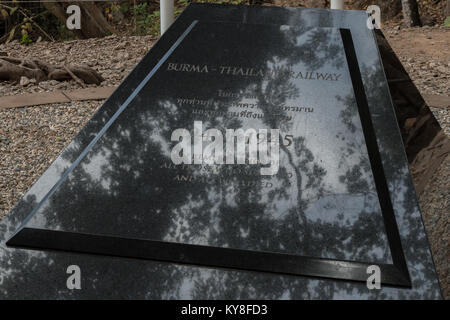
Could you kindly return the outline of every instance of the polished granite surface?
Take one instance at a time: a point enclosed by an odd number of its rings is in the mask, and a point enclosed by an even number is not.
[[[364,12],[272,8],[191,5],[168,31],[10,214],[0,224],[0,294],[9,297],[73,298],[320,298],[440,298],[439,289],[392,107],[388,90],[372,31],[364,28],[366,16]],[[373,175],[340,31],[337,27],[351,30],[386,180],[412,288],[384,287],[380,290],[368,290],[365,284],[288,275],[200,267],[161,262],[6,247],[5,243],[20,227],[187,244],[225,248],[392,265],[393,259]],[[211,128],[280,128],[281,136],[279,171],[273,176],[261,176],[259,165],[202,165],[174,166],[170,157],[172,131],[178,127],[192,131],[197,120],[203,121],[204,130]],[[72,291],[65,288],[66,268],[72,264],[79,265],[83,272],[83,289]],[[32,236],[26,245],[33,245]]]

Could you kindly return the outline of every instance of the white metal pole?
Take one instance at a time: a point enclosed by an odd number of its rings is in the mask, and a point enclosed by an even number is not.
[[[344,8],[344,0],[331,0],[331,9],[339,9],[343,10]]]
[[[161,31],[161,35],[168,29],[174,20],[174,0],[160,0],[160,13]]]

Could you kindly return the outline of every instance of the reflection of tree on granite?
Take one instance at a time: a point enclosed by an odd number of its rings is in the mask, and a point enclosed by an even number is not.
[[[28,283],[29,278],[24,274],[22,270],[9,269],[10,266],[27,266],[26,270],[32,273],[39,269],[35,266],[41,267],[43,261],[47,262],[46,268],[54,262],[50,259],[46,259],[46,253],[39,251],[31,251],[29,250],[20,252],[17,250],[12,251],[6,248],[2,248],[2,254],[0,261],[0,298],[8,297],[8,299],[20,299],[20,296],[15,296],[18,287],[29,287],[32,285]],[[26,199],[22,199],[17,206],[18,210],[15,215],[10,215],[4,219],[10,219],[9,224],[0,224],[0,232],[3,234],[11,234],[16,231],[17,226],[19,226],[27,216],[32,208],[37,205],[35,196],[28,196]],[[45,299],[46,297],[50,298],[55,296],[56,292],[42,292],[41,298]],[[4,270],[5,270],[9,271],[8,276]],[[7,225],[12,226],[7,230]],[[3,242],[0,246],[6,246]]]
[[[414,288],[424,288],[428,286],[429,290],[425,290],[412,296],[408,294],[408,298],[423,299],[435,299],[434,294],[440,290],[434,287],[438,283],[426,282],[425,279],[433,279],[432,274],[434,269],[430,252],[425,238],[419,238],[416,236],[421,234],[425,235],[423,228],[422,220],[417,199],[406,162],[403,158],[404,154],[400,152],[396,152],[399,146],[394,144],[391,138],[397,135],[397,125],[394,119],[390,119],[391,123],[387,121],[380,121],[376,131],[384,134],[376,134],[379,141],[379,145],[385,147],[379,149],[385,164],[389,164],[384,169],[394,183],[389,186],[393,203],[400,203],[402,207],[394,208],[395,211],[404,212],[402,216],[403,219],[399,221],[397,216],[397,224],[401,234],[405,235],[402,245],[404,254],[407,258],[409,271]],[[367,84],[366,91],[369,100],[379,99],[384,96],[387,100],[390,98],[382,94],[384,89],[382,85],[384,77],[382,70],[364,70],[363,74],[366,74],[365,83]],[[389,105],[390,101],[380,101],[380,104]]]
[[[273,288],[282,288],[283,285],[275,280],[269,285],[264,281],[259,280],[257,275],[251,274],[237,275],[237,279],[229,277],[226,282],[212,290],[208,286],[218,282],[208,278],[207,282],[202,285],[200,289],[196,290],[199,298],[219,293],[217,297],[222,296],[223,292],[238,287],[243,283],[261,283],[261,288],[254,288],[249,292],[271,292],[263,298],[279,298],[285,294],[292,298],[312,298],[305,287],[299,283],[291,284],[287,287],[293,288],[287,292],[276,292]],[[295,171],[297,179],[297,188],[300,195],[303,189],[302,184],[302,175],[308,172],[306,165],[311,165],[315,174],[311,175],[306,174],[310,180],[305,185],[310,187],[314,186],[320,189],[320,173],[327,174],[318,166],[313,164],[314,157],[304,145],[304,138],[300,137],[296,139],[296,158],[302,159],[299,164],[295,164],[291,152],[284,146],[282,150],[288,155],[289,161]],[[259,100],[259,104],[263,106],[266,115],[269,113],[272,107],[284,104],[285,99],[290,95],[295,94],[287,83],[287,76],[284,82],[279,79],[271,79],[264,92],[260,85],[258,94]],[[292,230],[282,229],[275,236],[292,241],[298,241],[298,237],[295,231],[301,230],[308,225],[304,212],[300,212],[303,217],[302,224],[299,223],[299,217],[294,213],[285,219],[290,222],[283,225],[288,226],[294,225],[297,227]],[[345,232],[340,225],[326,225],[327,235],[331,239],[340,239]],[[313,239],[310,236],[308,246],[317,253],[323,250],[323,238]],[[369,230],[380,227],[379,225],[374,225],[370,218],[368,223],[361,219],[357,223],[361,224],[360,228],[363,235]],[[331,284],[328,286],[323,286],[322,297],[332,297],[332,286],[340,286],[345,288],[346,284]],[[281,127],[286,124],[277,123],[277,118],[264,119],[270,123],[269,127]],[[245,293],[240,291],[243,296],[238,296],[242,298],[252,298],[251,293]],[[307,203],[299,201],[298,211],[300,211]],[[320,230],[320,223],[310,228],[314,230]],[[366,245],[370,247],[372,243],[369,241],[361,246],[363,251]],[[273,83],[273,89],[272,93],[269,89]],[[230,296],[236,297],[234,290]],[[347,233],[343,238],[351,236]],[[272,99],[272,104],[267,103]],[[283,282],[283,278],[278,280]],[[272,290],[267,290],[269,286]],[[216,279],[217,274],[213,277]],[[207,295],[203,295],[206,291]]]
[[[373,183],[372,170],[367,154],[367,148],[363,135],[360,140],[347,140],[346,145],[341,148],[341,161],[340,165],[346,166],[344,159],[355,154],[360,154],[358,162],[348,167],[345,173],[339,177],[341,182],[345,184],[349,193],[361,193],[368,197],[378,199],[377,192]],[[359,215],[360,218],[355,223],[355,230],[360,231],[360,234],[355,234],[347,244],[349,248],[361,246],[362,241],[366,242],[368,252],[371,245],[375,244],[379,248],[384,248],[383,259],[389,259],[390,255],[390,251],[388,246],[383,246],[383,242],[387,241],[386,237],[380,236],[376,233],[372,232],[366,232],[366,230],[380,230],[384,234],[384,225],[382,220],[378,219],[371,219],[372,216],[380,215],[380,212],[369,212],[365,208]],[[361,131],[359,120],[358,107],[355,100],[353,92],[344,97],[337,96],[336,99],[347,107],[340,112],[340,117],[343,123],[349,132],[355,133],[357,130]],[[367,83],[372,84],[382,80],[378,78],[374,79],[366,79]],[[367,256],[368,262],[373,257]],[[370,210],[369,205],[364,206]],[[357,128],[355,124],[359,124]],[[382,95],[378,92],[379,96]]]
[[[221,231],[217,233],[211,232],[210,244],[234,247],[245,241],[251,241],[254,247],[263,250],[275,249],[279,245],[292,247],[295,240],[295,247],[301,247],[304,239],[300,240],[297,233],[302,224],[307,227],[306,216],[301,224],[294,210],[286,217],[287,223],[280,224],[264,215],[267,205],[257,203],[261,198],[261,188],[245,186],[241,177],[234,175],[224,175],[226,180],[221,183],[198,183],[182,184],[166,178],[166,172],[159,169],[160,164],[168,160],[164,153],[162,143],[147,138],[156,134],[169,140],[171,129],[178,127],[188,127],[194,120],[188,110],[177,108],[175,104],[169,101],[160,101],[166,108],[155,108],[151,110],[142,110],[134,116],[131,126],[117,122],[85,158],[82,165],[78,166],[54,196],[46,209],[46,224],[70,231],[74,224],[79,232],[88,231],[90,226],[102,226],[102,232],[115,234],[119,233],[152,234],[156,238],[163,238],[176,217],[180,217],[180,213],[172,214],[184,205],[190,207],[189,216],[183,216],[188,222],[189,232],[195,235],[202,234],[210,228],[210,224],[213,220]],[[177,284],[182,276],[175,267],[171,268],[164,267],[158,270],[151,270],[153,274],[151,287],[163,287],[157,281],[169,278],[173,280],[172,285],[167,284],[167,292],[173,292],[173,286]],[[296,157],[306,156],[298,169],[289,150],[283,149],[291,157],[291,164],[299,176],[298,192],[301,193],[303,189],[300,170],[306,170],[313,154],[304,147],[301,137],[296,139],[295,144],[300,149],[296,151]],[[296,94],[286,80],[277,78],[268,80],[273,85],[267,87],[278,90],[284,80],[290,93],[281,90],[275,94],[269,91],[265,92],[272,104],[281,105],[288,95]],[[101,167],[101,174],[94,176],[86,168],[100,156],[109,159]],[[229,184],[236,188],[236,207],[226,205],[226,188]],[[222,202],[219,209],[211,218],[211,211],[216,203],[208,200],[212,193],[217,193]],[[282,196],[283,188],[272,191],[271,198]],[[308,177],[310,186],[320,185],[310,173]],[[116,221],[112,225],[107,224],[112,212]],[[288,123],[272,123],[273,127],[289,126]],[[249,236],[241,237],[240,228],[246,229]],[[74,208],[80,215],[65,215],[68,211],[73,212]],[[82,213],[95,212],[85,220]],[[101,277],[102,272],[97,270],[93,273]],[[304,207],[300,194],[298,204]],[[266,101],[260,101],[261,106],[268,105]],[[179,229],[182,235],[188,230]],[[241,212],[252,212],[245,216]],[[262,180],[257,175],[254,180]],[[274,241],[279,236],[279,244]],[[158,271],[165,275],[157,276]],[[239,281],[243,278],[238,274]],[[194,205],[202,202],[201,206]],[[278,231],[277,225],[282,226]],[[236,126],[236,120],[232,120]]]
[[[16,249],[12,250],[6,248],[2,251],[5,255],[0,258],[0,295],[12,299],[22,299],[23,295],[15,296],[22,293],[16,288],[29,288],[36,285],[46,289],[40,291],[38,296],[32,298],[37,299],[54,299],[62,294],[67,299],[93,299],[98,298],[98,292],[109,293],[111,297],[132,298],[136,296],[145,297],[158,297],[168,299],[177,297],[177,290],[170,291],[179,281],[183,273],[176,266],[169,264],[165,265],[155,264],[148,266],[143,271],[141,262],[128,259],[116,258],[115,265],[115,271],[122,276],[117,280],[117,274],[110,271],[111,258],[99,257],[95,260],[81,258],[77,255],[69,253],[58,255],[58,262],[54,261],[51,254],[45,251],[26,250]],[[70,290],[64,289],[67,277],[64,267],[79,262],[82,272],[82,290]],[[16,215],[17,219],[10,221],[9,225],[18,226],[28,214],[31,209],[37,205],[34,197],[29,197],[19,206],[20,210]],[[49,275],[57,278],[57,283],[53,286],[49,286],[46,282]],[[165,277],[146,277],[150,274],[157,274],[164,271]],[[7,266],[27,266],[19,270],[10,270]],[[0,224],[0,232],[5,232],[6,224]],[[4,277],[1,271],[8,269],[11,273]],[[135,264],[135,273],[130,273],[133,264]],[[39,276],[40,282],[36,283],[36,272]],[[160,294],[165,292],[167,290],[166,296]],[[125,294],[133,293],[130,297]],[[31,276],[26,275],[29,271]],[[15,232],[15,229],[8,232]]]
[[[90,231],[91,226],[97,227],[105,234],[152,235],[155,239],[179,236],[184,241],[207,241],[209,245],[233,247],[246,244],[254,250],[305,250],[297,254],[332,255],[345,255],[349,247],[341,246],[323,247],[324,241],[340,243],[344,239],[352,239],[352,229],[341,222],[308,221],[305,211],[308,204],[304,196],[305,189],[320,196],[324,192],[323,179],[327,172],[317,164],[313,154],[307,147],[305,137],[296,137],[291,150],[280,143],[296,178],[296,204],[284,218],[273,218],[271,205],[275,199],[289,199],[289,177],[286,168],[282,168],[275,178],[280,183],[268,193],[268,201],[261,203],[264,191],[258,183],[248,187],[247,177],[228,173],[232,167],[222,166],[218,175],[208,175],[208,180],[180,183],[168,178],[168,172],[160,169],[160,164],[171,160],[167,152],[173,128],[190,128],[196,119],[189,108],[179,108],[175,99],[162,90],[150,96],[139,97],[122,115],[128,121],[115,123],[62,185],[45,208],[46,225],[63,230]],[[117,259],[114,275],[121,274],[123,279],[113,279],[113,274],[108,272],[108,260],[97,257],[95,265],[88,266],[86,283],[93,286],[88,293],[108,292],[113,296],[121,296],[121,286],[128,286],[123,292],[133,292],[135,296],[158,298],[177,298],[185,285],[194,298],[316,298],[332,298],[339,292],[351,292],[360,288],[361,297],[369,294],[364,283],[359,287],[343,282],[320,281],[304,277],[291,277],[239,271],[225,272],[207,268],[191,268],[167,263],[148,263],[143,270],[138,268],[135,274],[129,274],[130,264],[136,263],[140,268],[145,265],[126,259]],[[261,51],[259,56],[251,57],[264,66],[275,57],[289,65],[301,61],[313,69],[325,64],[339,63],[339,48],[329,47],[319,49],[333,54],[317,55],[318,46],[334,42],[327,38],[332,34],[324,31],[315,33],[303,46],[295,46],[294,35],[290,39],[285,31],[273,35],[273,51]],[[282,117],[270,117],[273,107],[284,105],[287,99],[301,94],[282,72],[277,77],[268,79],[265,87],[260,80],[233,81],[230,91],[255,86],[261,108],[266,116],[263,120],[267,126],[288,131],[291,124]],[[180,96],[188,96],[192,91],[208,97],[211,93],[205,90],[200,93],[195,82],[174,87]],[[209,126],[230,128],[243,126],[240,119],[209,119]],[[372,229],[380,227],[365,217],[357,222],[361,235],[373,234]],[[83,143],[73,144],[66,155],[69,159],[81,152],[78,147],[93,138],[83,134],[79,138]],[[2,284],[3,289],[11,292],[16,284],[27,280],[18,275],[10,282]],[[150,83],[150,87],[167,88],[172,79],[158,79],[158,83]],[[360,250],[368,252],[377,239],[357,244]],[[355,187],[356,181],[348,177],[342,181],[350,189]],[[176,233],[170,226],[177,225],[176,218],[185,222]],[[186,174],[197,175],[197,167],[184,168]],[[36,261],[23,261],[32,271]],[[262,182],[262,176],[252,176],[252,182]],[[100,122],[107,120],[110,115],[106,115]],[[137,276],[145,277],[145,281],[140,281]],[[379,292],[370,292],[376,298]],[[89,170],[98,167],[100,172]],[[20,256],[15,252],[14,259]],[[110,223],[112,213],[114,221]],[[353,169],[361,172],[362,168]],[[300,238],[299,231],[304,231]]]
[[[395,131],[396,126],[391,123],[380,121],[377,128],[377,135],[379,149],[385,164],[390,164],[383,169],[391,177],[390,180],[396,182],[389,186],[393,203],[401,203],[403,207],[399,208],[394,207],[394,211],[404,211],[403,220],[396,222],[402,234],[407,234],[408,245],[403,244],[403,251],[407,257],[409,272],[414,287],[418,288],[426,286],[424,279],[431,279],[432,275],[424,275],[427,273],[432,273],[434,269],[432,265],[425,265],[431,261],[429,249],[421,243],[427,239],[417,239],[417,235],[423,233],[420,213],[417,209],[418,207],[417,198],[412,187],[411,179],[408,173],[408,167],[404,165],[404,160],[402,154],[393,150],[380,147],[399,148],[392,143],[391,137],[397,134]],[[362,74],[365,75],[364,82],[368,101],[379,101],[379,105],[389,105],[390,101],[380,101],[380,98],[388,98],[383,94],[384,90],[383,86],[384,74],[382,70],[378,69],[373,70],[368,68],[363,68]],[[351,108],[352,100],[350,96],[338,97],[339,100],[344,101],[347,106],[346,110],[341,115],[344,123],[350,126],[351,117],[355,116],[351,110],[356,110]],[[433,288],[436,284],[428,282],[429,290],[419,293],[414,296],[410,294],[403,296],[406,297],[419,299],[435,299],[434,293],[440,291]],[[357,171],[365,171],[371,168],[362,163],[358,167]],[[384,229],[384,225],[374,227]],[[391,252],[385,252],[386,256]],[[352,179],[348,179],[351,184]],[[430,292],[429,296],[426,292]]]

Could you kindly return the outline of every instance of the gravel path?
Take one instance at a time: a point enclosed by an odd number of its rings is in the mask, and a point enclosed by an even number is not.
[[[8,212],[56,158],[63,149],[75,136],[81,128],[103,102],[101,101],[91,101],[87,103],[79,102],[47,105],[25,108],[20,108],[5,110],[0,110],[0,218]]]
[[[0,218],[6,214],[45,170],[104,101],[87,101],[0,110]],[[16,43],[0,46],[0,52],[7,52],[10,56],[25,57],[33,57],[56,64],[64,62],[87,64],[99,71],[106,79],[102,86],[118,85],[148,50],[156,39],[149,37],[123,37],[112,36],[102,39],[73,41],[62,44],[42,42],[28,46],[23,46]],[[445,94],[450,96],[450,63],[448,53],[450,29],[436,28],[398,30],[396,29],[385,30],[386,36],[421,92],[429,94]],[[450,299],[449,255],[450,171],[450,155],[437,172],[419,200],[445,298]],[[25,86],[13,83],[0,82],[0,96],[67,89],[76,89],[81,87],[74,81],[60,82],[51,82],[31,83]],[[450,137],[450,109],[432,108],[433,112],[447,133]],[[423,47],[411,46],[411,40],[418,42]]]
[[[450,57],[448,53],[450,45],[450,27],[440,27],[409,28],[405,29],[392,28],[384,31],[385,36],[399,58],[408,73],[422,94],[434,94],[450,96]]]
[[[72,139],[104,101],[84,101],[77,102],[0,110],[0,219],[11,209]],[[26,47],[15,42],[5,45],[0,45],[0,52],[6,52],[9,56],[35,58],[54,64],[59,64],[65,61],[74,64],[87,64],[101,73],[105,80],[101,85],[106,86],[118,85],[121,81],[143,57],[153,44],[155,39],[149,36],[141,37],[126,37],[111,36],[101,39],[92,39],[59,43],[39,42]],[[47,81],[37,84],[32,82],[25,86],[12,82],[0,82],[0,97],[25,93],[46,92],[64,89],[78,89],[82,87],[73,80],[63,82]]]
[[[38,59],[48,63],[56,65],[65,63],[70,64],[84,64],[98,71],[106,80],[100,86],[110,86],[119,84],[122,79],[126,76],[150,49],[156,39],[150,36],[140,37],[135,36],[127,37],[121,37],[114,35],[98,39],[75,40],[62,43],[42,42],[37,43],[27,46],[21,45],[15,41],[9,44],[0,45],[0,52],[4,52],[13,57]],[[24,86],[18,84],[13,82],[0,82],[0,96],[14,95],[24,93],[46,92],[58,90],[63,90],[78,89],[82,87],[73,80],[60,82],[55,80],[51,81],[44,81],[37,84],[33,81]],[[87,87],[94,87],[97,85],[87,85]]]

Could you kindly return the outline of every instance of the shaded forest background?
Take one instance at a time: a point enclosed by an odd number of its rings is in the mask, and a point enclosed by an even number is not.
[[[15,41],[26,44],[43,40],[50,41],[63,41],[86,38],[107,36],[113,33],[125,35],[148,35],[159,36],[159,0],[124,0],[97,2],[66,1],[54,2],[47,2],[43,0],[35,2],[12,0],[0,0],[0,43]],[[230,0],[226,1],[210,0],[195,1],[187,0],[175,0],[175,15],[178,15],[190,2],[219,3],[254,5],[272,5],[302,7],[329,7],[329,0]],[[346,9],[364,9],[372,3],[381,6],[383,22],[390,24],[403,24],[402,0],[347,0]],[[449,24],[448,13],[448,0],[417,0],[420,17],[420,25],[436,25]],[[65,23],[68,16],[65,9],[72,4],[80,5],[82,16],[82,29],[69,31]]]

